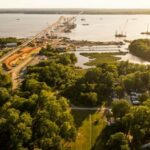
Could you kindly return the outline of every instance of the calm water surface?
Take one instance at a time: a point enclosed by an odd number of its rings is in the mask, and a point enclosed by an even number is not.
[[[147,30],[147,24],[150,23],[150,15],[81,15],[77,17],[77,28],[72,31],[72,33],[66,34],[64,35],[70,37],[71,39],[82,40],[102,41],[106,41],[117,40],[114,35],[116,31],[116,30],[126,32],[127,34],[127,38],[128,40],[132,40],[138,38],[146,38],[150,36],[141,35],[140,33]],[[55,21],[61,16],[59,15],[54,15],[48,14],[50,15],[30,14],[0,14],[0,36],[3,37],[15,36],[18,37],[28,37],[33,36],[38,32],[44,28],[51,24]],[[85,19],[85,21],[81,21],[81,17]],[[83,24],[89,24],[88,26],[84,26]],[[63,16],[67,16],[69,15],[65,15]],[[16,19],[21,19],[19,20]]]
[[[145,35],[141,35],[140,33],[147,30],[147,25],[150,24],[150,15],[81,15],[79,16],[78,16],[76,21],[77,25],[77,28],[76,28],[70,33],[65,34],[61,34],[61,36],[65,36],[75,40],[81,40],[102,41],[120,41],[120,39],[116,39],[114,35],[116,31],[121,32],[121,31],[126,32],[127,36],[126,40],[131,40],[141,38],[150,38],[150,36]],[[30,14],[0,14],[0,37],[17,37],[22,38],[31,37],[42,30],[44,28],[51,24],[55,21],[61,16],[59,15],[54,15],[48,14],[50,15]],[[146,64],[150,64],[150,63],[142,60],[141,59],[130,54],[128,54],[124,56],[120,56],[122,61],[128,61],[134,63]],[[83,64],[89,61],[89,59],[85,57],[80,55],[80,52],[75,52],[77,57],[78,57],[78,62],[76,65],[84,68],[88,67]],[[94,52],[99,49],[102,50],[97,52],[106,52],[104,51],[110,52],[105,48],[96,48],[95,47]],[[121,48],[121,51],[126,51],[127,47],[127,45],[126,45]],[[86,19],[84,20],[86,21],[81,21],[82,18]],[[90,24],[86,26],[82,24]],[[111,53],[112,49],[109,48]],[[65,15],[63,16],[67,16],[69,15]]]

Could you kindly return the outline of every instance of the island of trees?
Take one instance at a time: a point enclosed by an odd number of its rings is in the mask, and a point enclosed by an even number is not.
[[[143,59],[150,61],[150,39],[137,39],[139,40],[135,40],[130,44],[129,48],[130,52],[136,56],[141,57]]]

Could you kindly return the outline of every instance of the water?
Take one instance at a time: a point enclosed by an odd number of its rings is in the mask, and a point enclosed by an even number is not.
[[[127,40],[131,40],[139,38],[145,38],[150,37],[150,36],[142,35],[140,33],[147,30],[147,24],[150,23],[150,15],[79,15],[76,22],[77,24],[77,28],[72,31],[74,32],[70,33],[64,35],[71,38],[71,39],[80,40],[102,41],[108,41],[117,40],[114,35],[115,35],[116,30],[122,30],[127,33]],[[60,17],[60,15],[48,14],[49,15],[43,14],[45,15],[35,14],[0,14],[0,37],[7,37],[11,36],[20,37],[28,37],[33,36],[44,28],[49,24],[51,24],[55,21]],[[83,26],[84,22],[89,24],[89,26]],[[85,21],[81,21],[81,18],[85,18]],[[67,16],[69,15],[65,15],[63,16]],[[21,19],[19,20],[16,19]]]
[[[122,59],[119,60],[122,61],[129,61],[131,63],[141,64],[146,65],[150,65],[150,62],[144,60],[129,53],[128,53],[125,55],[116,56]]]
[[[81,40],[102,41],[112,41],[117,40],[115,37],[115,33],[118,29],[118,33],[122,31],[127,34],[127,40],[131,40],[139,38],[146,38],[150,37],[150,36],[145,35],[141,35],[141,31],[142,32],[147,30],[147,24],[150,23],[150,15],[87,15],[83,16],[79,16],[77,20],[78,27],[77,25],[77,27],[72,33],[68,34],[68,37],[72,38],[70,39]],[[85,26],[81,25],[84,23],[89,23],[89,26]],[[81,18],[85,18],[86,20],[85,22],[81,21]]]
[[[61,34],[61,36],[66,36],[72,39],[76,40],[80,40],[103,41],[119,41],[121,40],[115,38],[115,34],[116,30],[121,31],[123,31],[127,33],[127,40],[132,40],[140,38],[149,38],[150,36],[146,35],[141,35],[140,33],[147,30],[147,26],[150,22],[150,15],[82,15],[78,16],[76,21],[77,25],[77,28],[76,28],[70,33]],[[40,31],[57,20],[60,16],[61,15],[47,14],[49,15],[31,14],[0,14],[0,37],[14,37],[25,38],[33,36]],[[123,51],[127,51],[127,49],[128,45],[125,45],[120,48],[92,47],[91,51],[89,52],[115,52],[119,50]],[[128,61],[134,63],[146,64],[150,64],[150,63],[142,60],[141,59],[130,54],[128,54],[124,56],[120,56],[122,61]],[[89,59],[85,57],[80,55],[80,52],[75,52],[77,57],[78,57],[78,62],[76,65],[84,68],[88,67],[83,64],[89,61]],[[90,24],[87,26],[83,26],[84,22]],[[85,53],[87,48],[81,48]],[[81,21],[82,18],[86,19],[84,20],[86,21]],[[65,15],[63,16],[67,16],[69,15]]]
[[[117,55],[114,57],[118,57],[121,59],[118,61],[128,61],[128,62],[137,64],[150,65],[150,62],[143,60],[140,58],[133,55],[129,53],[128,53],[124,55]],[[86,69],[91,68],[91,66],[87,66],[84,64],[88,62],[92,60],[87,57],[83,56],[80,54],[81,52],[76,51],[78,52],[74,52],[77,58],[78,58],[78,62],[76,64],[77,67],[82,67],[80,68]],[[94,51],[94,53],[102,53],[106,53],[106,51]],[[84,51],[84,53],[93,53],[92,51]],[[111,53],[114,51],[107,51],[108,53],[111,52]]]
[[[59,16],[57,15],[45,15],[23,14],[0,14],[0,37],[14,37],[25,38],[33,36],[37,33],[45,28],[50,24],[51,24],[59,18]],[[19,19],[21,20],[16,20]]]

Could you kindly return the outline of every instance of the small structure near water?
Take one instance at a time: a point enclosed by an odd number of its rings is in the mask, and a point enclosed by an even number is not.
[[[17,43],[7,43],[6,42],[5,47],[16,47],[17,45]]]

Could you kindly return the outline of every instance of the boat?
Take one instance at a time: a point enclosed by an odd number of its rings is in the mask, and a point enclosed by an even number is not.
[[[137,20],[137,18],[132,18],[132,20]]]
[[[117,33],[116,31],[115,36],[115,37],[122,38],[127,37],[127,35],[122,33]]]
[[[141,32],[141,34],[148,35],[150,35],[150,32]]]
[[[81,21],[85,21],[85,19],[83,18],[81,18]]]
[[[88,26],[90,24],[86,23],[81,25],[85,26]]]
[[[148,35],[150,35],[149,28],[149,24],[147,24],[147,31],[145,32],[141,32],[141,34]]]
[[[127,37],[126,32],[124,32],[126,29],[126,25],[127,27],[128,19],[125,23],[124,27],[122,28],[120,28],[120,32],[116,31],[115,36],[117,38],[123,38]]]

